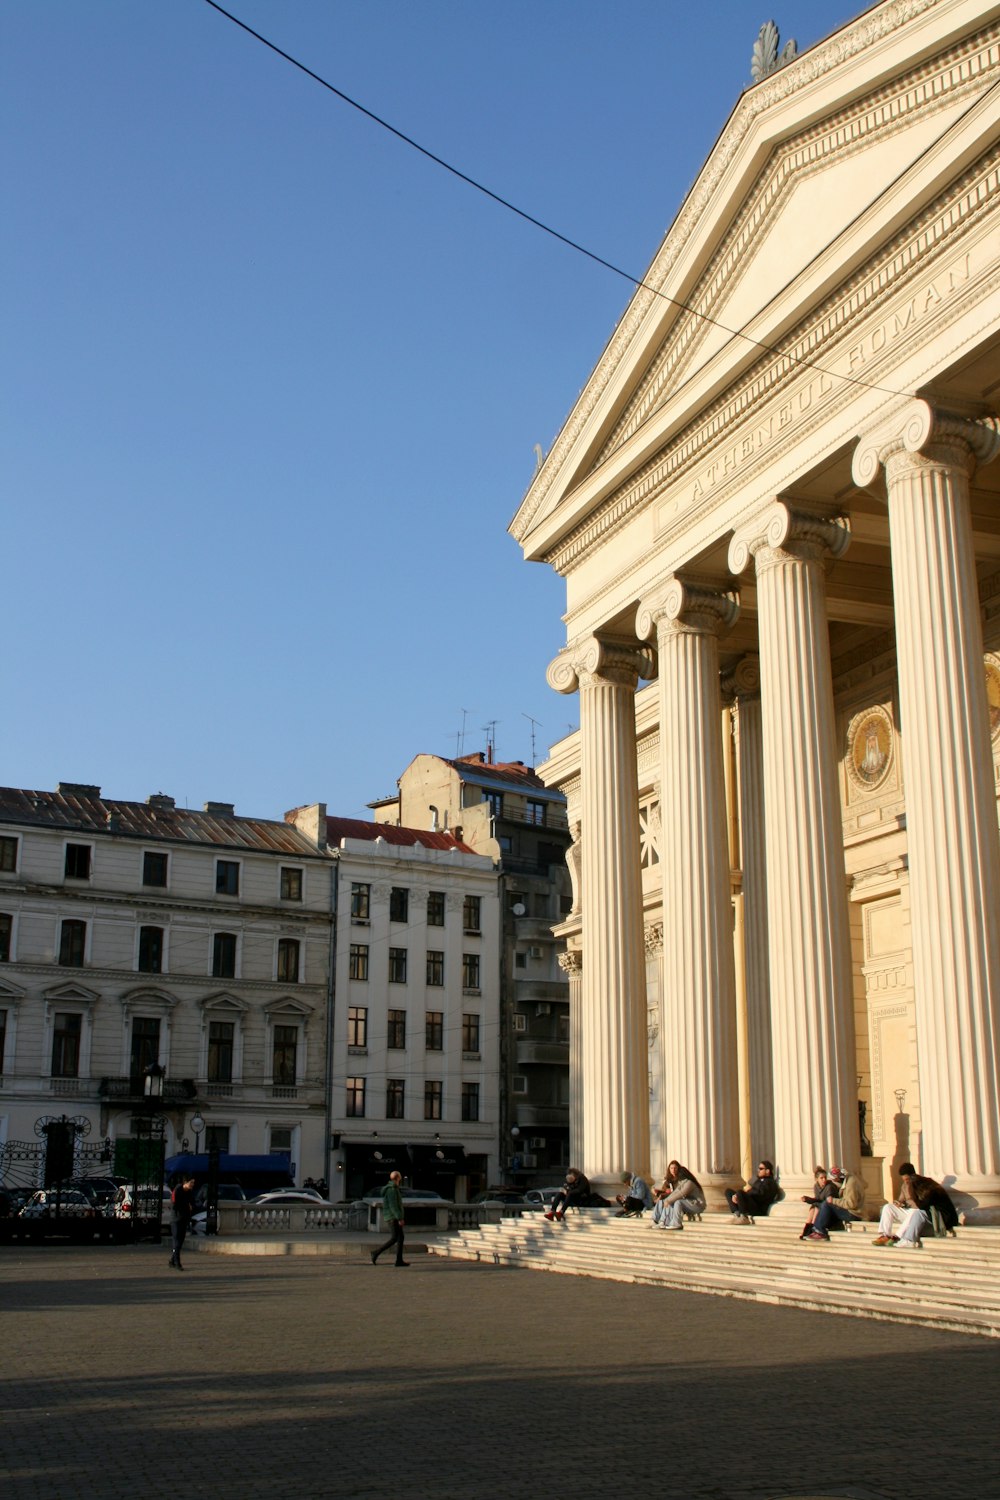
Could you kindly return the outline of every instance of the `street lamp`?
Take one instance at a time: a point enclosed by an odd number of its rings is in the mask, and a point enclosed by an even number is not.
[[[195,1134],[195,1154],[200,1154],[200,1141],[201,1135],[206,1127],[206,1122],[199,1112],[192,1117],[190,1124],[190,1128]]]

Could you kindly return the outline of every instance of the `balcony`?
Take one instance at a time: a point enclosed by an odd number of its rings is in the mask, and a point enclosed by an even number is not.
[[[567,1129],[569,1114],[569,1105],[532,1104],[520,1097],[512,1099],[512,1105],[522,1136],[529,1128],[533,1130],[542,1127]]]
[[[138,1102],[148,1103],[149,1099],[145,1091],[145,1079],[141,1076],[117,1078],[103,1077],[98,1086],[98,1096],[102,1101],[125,1105],[132,1105]],[[199,1096],[193,1079],[172,1080],[164,1078],[162,1095],[156,1098],[157,1105],[162,1108],[185,1106]]]
[[[567,1068],[569,1061],[569,1042],[525,1039],[518,1037],[516,1047],[516,1066],[527,1064],[540,1064]]]

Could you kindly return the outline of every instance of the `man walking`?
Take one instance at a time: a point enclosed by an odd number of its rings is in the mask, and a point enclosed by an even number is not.
[[[388,1182],[381,1192],[383,1207],[383,1219],[391,1229],[390,1237],[379,1249],[371,1251],[371,1259],[373,1266],[377,1263],[379,1256],[395,1244],[396,1248],[395,1267],[406,1267],[409,1263],[403,1260],[404,1230],[403,1207],[401,1189],[402,1178],[399,1170],[391,1172]]]
[[[186,1177],[179,1186],[175,1187],[171,1195],[171,1226],[172,1252],[169,1263],[171,1267],[182,1271],[181,1252],[194,1210],[194,1195],[195,1181],[193,1177]]]

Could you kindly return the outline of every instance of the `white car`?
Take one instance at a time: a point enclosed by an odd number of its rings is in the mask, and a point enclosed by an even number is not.
[[[552,1202],[563,1189],[560,1187],[532,1188],[527,1189],[525,1193],[525,1200],[529,1204],[546,1209],[550,1208]]]
[[[133,1212],[133,1186],[119,1187],[113,1208],[114,1218],[131,1221]],[[140,1218],[155,1217],[155,1202],[160,1190],[156,1186],[145,1187],[141,1184],[138,1189],[138,1209]],[[161,1204],[161,1224],[163,1228],[169,1230],[171,1219],[172,1201],[170,1189],[163,1189]]]

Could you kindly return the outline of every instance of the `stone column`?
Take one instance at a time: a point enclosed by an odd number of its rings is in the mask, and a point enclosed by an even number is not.
[[[558,955],[559,966],[567,976],[569,988],[569,1156],[571,1165],[583,1159],[583,1104],[581,998],[582,956],[578,950],[568,950]]]
[[[969,482],[977,463],[988,463],[1000,450],[1000,421],[965,421],[915,400],[859,445],[854,460],[855,482],[884,493],[889,514],[912,919],[912,938],[924,1169],[935,1178],[952,1177],[971,1207],[1000,1207],[1000,842],[984,675],[982,630],[970,510]]]
[[[645,978],[634,696],[640,675],[651,675],[650,657],[633,643],[595,637],[561,654],[549,668],[548,681],[559,692],[580,691],[582,870],[582,936],[584,961],[581,990],[583,1113],[583,1160],[576,1162],[602,1192],[618,1182],[624,1169],[648,1173],[648,1093]]]
[[[749,1098],[751,1170],[761,1158],[775,1158],[772,1039],[767,911],[767,872],[765,846],[763,769],[763,725],[760,692],[760,658],[748,655],[723,681],[723,693],[733,701],[738,817],[738,854],[743,902],[743,958],[747,1014],[747,1059]]]
[[[735,982],[732,910],[722,747],[718,639],[739,614],[736,595],[712,591],[674,577],[639,607],[636,634],[647,639],[655,634],[659,665],[661,821],[664,832],[659,856],[663,883],[663,947],[661,1019],[664,1035],[664,1104],[667,1153],[691,1166],[707,1190],[729,1184],[739,1165]]]
[[[663,983],[662,975],[663,921],[648,924],[645,928],[647,1003],[647,1024],[650,1126],[650,1161],[654,1179],[662,1174],[669,1159],[669,1148],[664,1115],[664,1077],[663,1036],[661,1024]]]
[[[814,1163],[831,1159],[856,1168],[861,1157],[855,1098],[856,1073],[851,959],[824,573],[826,557],[843,553],[850,539],[846,524],[804,514],[776,500],[734,536],[728,560],[734,573],[741,574],[752,558],[756,573],[761,677],[764,814],[766,837],[769,964],[774,1081],[775,1161],[790,1200],[809,1187]]]

